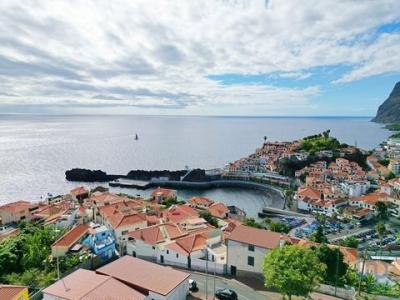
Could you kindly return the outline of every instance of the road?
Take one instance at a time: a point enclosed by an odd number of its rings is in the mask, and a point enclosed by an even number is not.
[[[238,300],[265,300],[270,299],[251,288],[233,279],[229,279],[220,277],[215,277],[215,290],[222,288],[228,288],[234,290],[238,295]],[[205,274],[197,273],[191,273],[190,278],[196,281],[199,289],[200,290],[192,294],[194,299],[206,299],[206,278]],[[209,273],[208,280],[208,299],[213,299],[214,291],[214,277]]]

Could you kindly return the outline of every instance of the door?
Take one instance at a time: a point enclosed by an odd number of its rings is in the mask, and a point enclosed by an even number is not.
[[[162,254],[160,257],[160,261],[163,265],[164,261],[164,257]]]
[[[188,269],[191,269],[191,258],[189,255],[187,259]]]
[[[237,272],[237,270],[236,266],[233,266],[232,264],[231,269],[231,275],[235,277]]]

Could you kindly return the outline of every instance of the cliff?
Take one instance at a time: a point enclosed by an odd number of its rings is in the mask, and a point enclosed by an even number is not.
[[[397,82],[390,95],[389,96],[383,103],[379,108],[376,116],[372,121],[380,123],[393,123],[400,122],[400,82]]]

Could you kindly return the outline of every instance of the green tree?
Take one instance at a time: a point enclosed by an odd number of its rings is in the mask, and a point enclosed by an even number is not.
[[[265,227],[261,224],[257,222],[254,218],[246,218],[244,224],[245,225],[247,226],[261,229],[265,229]]]
[[[334,284],[338,282],[343,282],[342,278],[347,273],[348,265],[344,261],[344,256],[338,248],[330,248],[324,243],[319,246],[314,248],[314,250],[320,262],[325,264],[327,267],[326,271],[324,275],[324,282],[330,284]]]
[[[327,243],[328,241],[328,240],[324,233],[323,227],[320,225],[319,225],[316,230],[315,233],[312,234],[310,240],[319,243]]]
[[[213,226],[218,228],[219,224],[218,225],[218,220],[214,217],[212,216],[210,212],[206,211],[201,211],[199,214],[200,217],[205,219],[207,222]]]
[[[47,286],[54,282],[56,278],[56,274],[55,271],[46,272],[45,270],[35,269],[37,268],[31,268],[33,269],[28,269],[22,273],[12,273],[5,276],[5,280],[10,284],[19,285],[29,286],[31,288],[42,288]]]
[[[280,222],[271,222],[268,226],[271,231],[283,233],[288,233],[290,230],[289,226]]]
[[[390,180],[396,178],[396,176],[391,170],[385,177],[386,180]]]
[[[320,263],[314,252],[308,248],[294,245],[284,246],[285,247],[275,249],[269,252],[264,259],[263,270],[265,281],[265,285],[268,287],[274,288],[291,299],[292,295],[306,297],[315,289],[322,280],[326,266],[322,263]]]
[[[376,206],[377,216],[379,220],[386,220],[388,217],[388,207],[386,203],[381,201],[378,201],[376,204]]]
[[[380,238],[380,253],[382,257],[382,251],[383,235],[384,235],[386,231],[386,227],[384,223],[382,221],[380,222],[376,225],[376,230]]]
[[[358,248],[359,242],[354,236],[349,236],[351,237],[347,237],[341,241],[339,243],[340,246],[354,248]]]

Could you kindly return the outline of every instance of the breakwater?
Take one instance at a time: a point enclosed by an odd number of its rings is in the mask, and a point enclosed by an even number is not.
[[[74,168],[65,172],[66,179],[69,181],[90,182],[107,182],[115,180],[121,178],[130,180],[149,181],[155,178],[160,178],[175,181],[181,181],[184,176],[184,181],[191,182],[207,181],[208,179],[206,175],[205,170],[201,169],[183,170],[169,171],[171,170],[131,170],[128,174],[124,175],[108,174],[106,172],[99,170],[93,170],[78,168]]]

